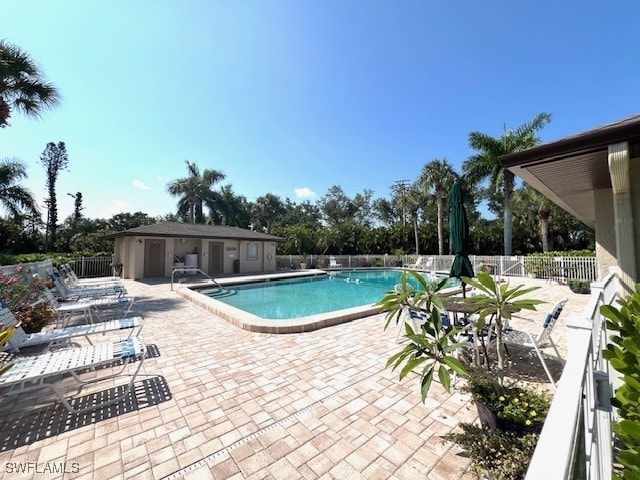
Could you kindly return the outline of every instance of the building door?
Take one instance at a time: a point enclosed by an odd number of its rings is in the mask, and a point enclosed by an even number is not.
[[[165,241],[158,239],[145,239],[144,271],[144,278],[165,277]]]
[[[220,274],[224,273],[223,262],[223,243],[215,242],[209,243],[209,258],[208,271],[210,275]]]

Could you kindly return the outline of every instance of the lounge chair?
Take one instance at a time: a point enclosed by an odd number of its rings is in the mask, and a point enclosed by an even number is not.
[[[146,348],[143,342],[136,338],[130,338],[125,340],[88,346],[65,349],[33,356],[18,356],[8,361],[13,366],[0,377],[0,389],[5,389],[3,395],[13,395],[37,391],[43,389],[49,389],[57,396],[68,411],[75,414],[87,412],[119,402],[128,395],[146,357]],[[69,374],[80,384],[95,382],[115,377],[121,374],[130,362],[139,359],[137,367],[120,395],[83,408],[75,409],[55,382],[61,374]],[[80,379],[79,374],[89,369],[98,369],[114,364],[114,362],[122,362],[122,368],[116,373],[85,380]]]
[[[503,335],[503,342],[507,345],[515,345],[534,349],[554,389],[556,385],[546,362],[542,354],[541,349],[551,346],[554,350],[557,357],[561,357],[556,345],[551,337],[551,334],[568,299],[564,299],[556,304],[550,312],[546,315],[539,333],[530,333],[529,331],[512,328],[505,328]]]
[[[107,287],[100,286],[76,288],[70,288],[63,280],[59,274],[54,270],[48,270],[47,274],[49,278],[53,283],[58,293],[58,297],[65,300],[87,298],[92,298],[110,296],[122,296],[127,294],[125,287],[121,285],[105,286]]]
[[[52,347],[62,344],[68,344],[77,338],[84,337],[90,345],[94,345],[90,337],[97,334],[104,334],[112,331],[129,330],[128,338],[130,338],[136,329],[136,337],[143,328],[143,319],[140,317],[131,317],[92,324],[78,325],[54,329],[28,334],[18,325],[15,333],[11,338],[3,350],[17,351],[21,348],[38,345],[46,344],[46,352]],[[0,301],[0,326],[14,326],[18,323],[14,316],[7,305]]]
[[[124,318],[129,312],[133,304],[134,298],[130,296],[117,296],[81,299],[80,300],[59,302],[49,289],[44,289],[42,301],[47,301],[56,311],[58,318],[58,327],[66,326],[72,317],[80,315],[84,317],[86,323],[94,323],[97,321],[103,321],[103,314],[119,310],[120,318]]]
[[[335,257],[331,256],[329,260],[329,268],[342,268],[342,264],[341,263],[337,263]]]
[[[434,260],[432,256],[426,259],[422,256],[418,256],[415,263],[406,265],[406,268],[417,270],[428,270],[433,269]]]

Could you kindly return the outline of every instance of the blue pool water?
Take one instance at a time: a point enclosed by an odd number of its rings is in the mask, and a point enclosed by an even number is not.
[[[320,276],[225,287],[224,291],[214,290],[199,290],[204,294],[240,309],[266,319],[290,319],[372,304],[382,300],[385,293],[393,289],[395,285],[400,282],[401,270],[368,270],[366,271],[352,271]],[[457,286],[457,279],[450,279],[450,286]]]

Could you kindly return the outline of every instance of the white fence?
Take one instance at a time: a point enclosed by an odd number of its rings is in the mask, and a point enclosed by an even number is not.
[[[50,269],[53,265],[52,260],[45,260],[45,261],[25,263],[24,264],[0,266],[0,271],[2,271],[3,275],[12,275],[16,272],[18,268],[23,268],[27,269],[31,272],[36,273],[42,278],[46,278],[47,269]]]
[[[79,278],[86,278],[115,275],[119,277],[121,268],[113,265],[113,256],[101,256],[99,257],[78,257],[67,261],[77,274]],[[44,261],[27,263],[16,265],[12,265],[0,266],[0,270],[6,275],[10,275],[14,273],[18,267],[30,268],[34,273],[38,273],[41,278],[46,278],[46,270],[52,268],[53,262],[49,259]]]
[[[613,389],[608,363],[602,357],[602,349],[606,347],[607,333],[604,320],[599,311],[600,306],[614,304],[617,298],[618,278],[615,273],[611,273],[600,283],[591,283],[591,298],[582,316],[569,318],[567,322],[567,338],[568,354],[565,366],[526,476],[524,480],[563,480],[567,479],[608,480],[612,478],[612,424],[614,416],[610,402]]]
[[[88,278],[114,275],[119,277],[121,268],[113,265],[113,256],[101,256],[99,257],[78,257],[68,262],[79,278]]]
[[[533,272],[537,277],[564,282],[575,280],[590,282],[597,281],[597,272],[596,257],[560,257],[538,256],[492,256],[470,255],[470,260],[476,272],[482,269],[500,276],[526,276]],[[415,264],[419,256],[411,255],[397,256],[385,254],[376,255],[277,255],[277,269],[300,268],[301,263],[307,268],[329,268],[329,258],[333,259],[344,268],[381,267],[391,267]],[[450,270],[454,255],[423,255],[422,258],[425,265],[434,270]]]

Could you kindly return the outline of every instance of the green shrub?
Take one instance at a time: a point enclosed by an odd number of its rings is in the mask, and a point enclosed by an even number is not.
[[[534,391],[516,386],[504,386],[484,372],[474,368],[469,375],[467,384],[463,390],[470,393],[474,402],[483,404],[499,418],[513,424],[517,431],[521,425],[521,430],[532,429],[541,429],[550,407],[550,400],[548,396]]]
[[[618,415],[621,420],[614,425],[614,429],[622,445],[616,455],[616,459],[622,467],[622,478],[629,480],[640,478],[640,299],[640,285],[637,285],[635,293],[626,298],[619,309],[609,305],[603,305],[600,309],[601,314],[606,318],[606,326],[611,335],[607,347],[603,352],[603,357],[608,360],[612,368],[622,375],[622,385],[616,389],[614,397],[611,402],[618,410]]]
[[[535,449],[539,435],[535,433],[530,433],[523,435],[518,435],[512,432],[506,432],[499,430],[492,430],[467,423],[460,424],[462,431],[445,435],[445,440],[453,442],[462,447],[472,461],[477,473],[481,470],[489,471],[498,480],[517,480],[523,478]]]
[[[582,294],[591,294],[590,287],[590,282],[586,281],[574,280],[570,280],[568,284],[570,289],[575,293]]]

